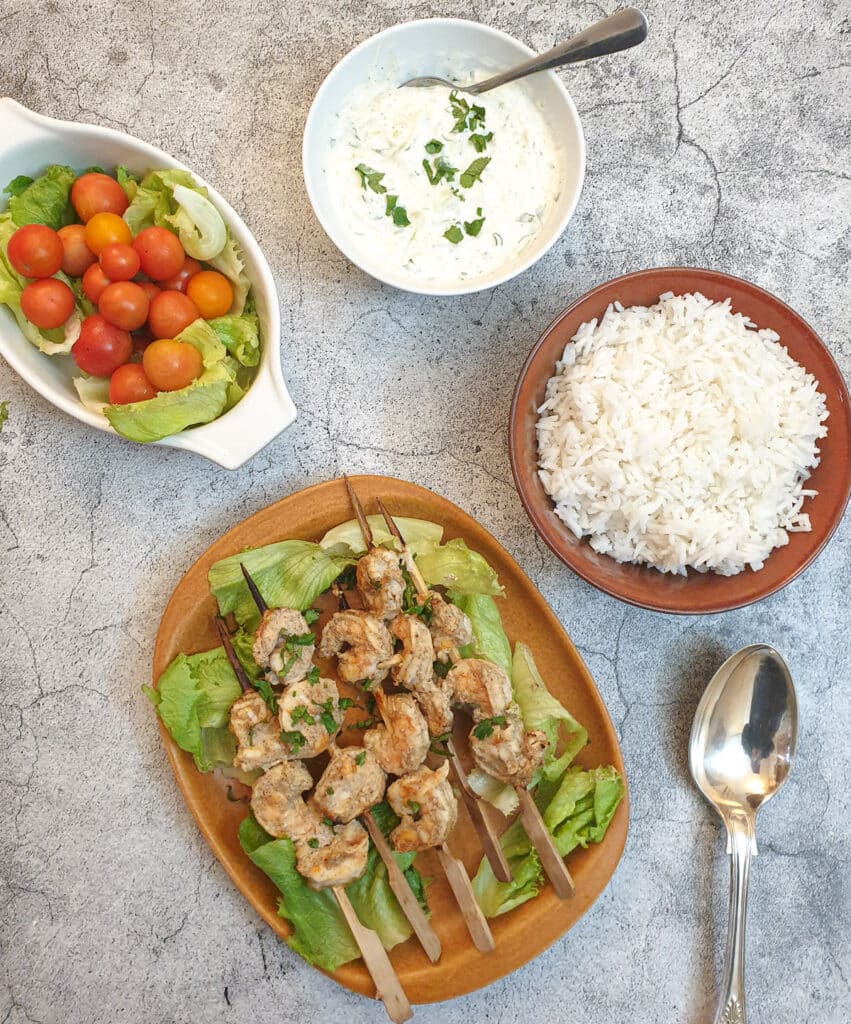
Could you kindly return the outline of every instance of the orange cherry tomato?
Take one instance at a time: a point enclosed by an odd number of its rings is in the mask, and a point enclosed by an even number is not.
[[[163,289],[179,291],[185,293],[188,282],[194,275],[201,271],[202,267],[200,262],[193,258],[187,255],[185,256],[183,265],[177,273],[161,281]]]
[[[197,307],[201,316],[206,319],[222,316],[228,313],[233,302],[233,289],[228,279],[222,274],[216,271],[204,270],[192,276],[187,285],[187,294]]]
[[[139,272],[140,264],[139,256],[130,244],[112,243],[102,249],[98,258],[101,267],[108,278],[112,281],[129,281]]]
[[[180,272],[184,262],[185,253],[179,240],[172,232],[160,227],[150,227],[140,231],[132,243],[140,257],[142,272],[155,281],[165,280]]]
[[[146,322],[149,309],[149,302],[146,293],[138,284],[128,281],[119,281],[108,285],[104,290],[98,302],[99,313],[111,324],[127,332],[138,329]]]
[[[88,247],[85,240],[85,227],[81,224],[73,224],[60,228],[57,233],[62,243],[64,253],[61,268],[64,273],[71,277],[81,277],[87,269],[95,262],[97,258]]]
[[[143,367],[137,363],[125,363],[117,368],[111,375],[109,387],[109,400],[111,404],[127,404],[147,400],[156,396],[157,391],[148,378]]]
[[[71,202],[80,219],[85,223],[98,213],[106,212],[121,216],[130,204],[120,184],[114,179],[105,174],[92,172],[82,175],[73,182],[70,195]]]
[[[85,372],[98,377],[110,377],[117,368],[128,361],[133,350],[130,334],[109,323],[101,316],[96,314],[88,317],[83,321],[79,337],[71,349],[71,355],[79,367]]]
[[[98,262],[95,262],[86,269],[82,277],[82,286],[85,296],[92,302],[96,304],[98,303],[103,292],[111,282],[104,273]]]
[[[203,369],[203,364],[200,352],[190,344],[169,339],[159,339],[148,345],[143,352],[142,364],[151,383],[161,391],[175,391],[187,386],[200,376]]]
[[[162,291],[161,287],[153,282],[144,280],[135,282],[145,291],[150,303]]]
[[[113,212],[97,212],[87,222],[85,226],[85,240],[89,249],[98,256],[105,247],[112,244],[129,244],[132,239],[130,230],[124,219]]]
[[[73,293],[65,283],[55,278],[46,278],[29,283],[23,290],[20,297],[21,308],[26,318],[37,327],[44,330],[60,327],[67,321],[74,309],[75,301]]]
[[[175,337],[190,324],[199,318],[199,312],[193,301],[189,297],[178,291],[168,290],[163,291],[152,300],[148,318],[154,337],[160,339],[170,339]]]
[[[40,224],[27,224],[17,229],[10,237],[7,248],[8,259],[15,271],[23,277],[39,279],[52,277],[61,267],[64,253],[62,241],[57,232],[47,226]]]

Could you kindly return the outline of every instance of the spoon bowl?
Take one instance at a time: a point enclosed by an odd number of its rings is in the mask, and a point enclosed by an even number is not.
[[[768,645],[758,644],[744,648],[726,660],[713,676],[697,708],[690,737],[689,750],[690,771],[698,787],[723,820],[728,834],[728,852],[731,856],[730,904],[724,990],[715,1019],[716,1024],[746,1024],[744,971],[746,906],[751,857],[756,854],[755,819],[759,808],[778,791],[787,778],[796,747],[798,720],[796,695],[789,670],[779,653]]]

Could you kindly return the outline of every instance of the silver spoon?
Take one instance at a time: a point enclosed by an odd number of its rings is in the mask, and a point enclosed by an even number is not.
[[[538,72],[620,51],[640,44],[647,36],[648,24],[644,13],[630,6],[594,24],[562,44],[515,67],[478,83],[463,87],[442,78],[430,76],[414,78],[403,83],[399,87],[416,87],[443,86],[476,95],[482,94],[502,85]]]
[[[746,901],[751,857],[756,854],[755,819],[760,806],[778,790],[788,775],[797,739],[798,720],[796,696],[789,670],[778,652],[768,645],[757,644],[744,648],[726,660],[712,678],[695,713],[689,744],[690,769],[696,784],[721,817],[728,831],[728,851],[731,855],[731,891],[723,993],[714,1024],[746,1024],[744,974]]]

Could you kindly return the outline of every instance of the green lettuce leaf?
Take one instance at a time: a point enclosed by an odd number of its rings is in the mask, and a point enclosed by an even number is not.
[[[261,670],[253,658],[253,649],[254,637],[253,633],[240,627],[231,637],[232,646],[248,678],[253,681],[260,676]]]
[[[520,709],[526,731],[541,730],[546,734],[549,744],[543,769],[543,776],[550,781],[560,777],[588,740],[588,732],[549,691],[536,666],[530,650],[524,643],[517,641],[511,672],[514,697]]]
[[[305,611],[354,560],[348,556],[327,551],[318,544],[300,540],[288,540],[245,551],[216,562],[209,568],[208,579],[211,591],[218,603],[221,616],[233,612],[239,624],[250,630],[255,628],[259,621],[259,614],[249,592],[240,568],[240,562],[245,564],[269,607],[287,606]]]
[[[495,779],[477,767],[471,770],[467,776],[469,784],[480,797],[488,802],[507,817],[514,813],[519,807],[519,799],[514,788]]]
[[[294,927],[287,943],[308,962],[329,971],[360,956],[357,946],[330,890],[313,891],[296,871],[294,846],[288,839],[273,840],[250,815],[240,824],[239,837],[243,849],[251,859],[274,883],[281,893],[278,913]],[[412,930],[389,886],[386,869],[374,847],[370,846],[365,873],[345,888],[358,917],[365,926],[375,930],[386,949],[390,949],[411,936]],[[415,854],[394,854],[419,901],[425,906],[425,882],[412,864]],[[372,809],[375,820],[386,835],[399,821],[388,806],[383,803]]]
[[[535,798],[560,854],[564,857],[575,848],[602,841],[624,792],[624,785],[616,770],[610,766],[586,770],[576,767],[567,771],[558,787],[543,785],[538,788]],[[485,857],[482,861],[472,883],[475,895],[486,916],[493,917],[507,912],[537,895],[544,883],[544,875],[537,855],[519,820],[506,830],[500,841],[512,871],[512,881],[504,884],[495,878]]]
[[[417,564],[427,583],[445,587],[459,594],[481,594],[495,596],[503,596],[503,590],[494,571],[480,554],[468,548],[463,539],[457,538],[445,544],[423,553],[416,558]]]
[[[257,315],[252,313],[239,316],[225,316],[210,320],[209,325],[215,332],[231,356],[244,366],[253,367],[259,363],[260,355],[260,345],[259,322]]]
[[[10,182],[4,189],[4,193],[16,197],[21,195],[34,180],[31,176],[19,175]]]
[[[178,234],[169,219],[177,210],[177,204],[173,197],[173,188],[178,185],[191,189],[197,188],[192,173],[182,170],[173,169],[164,171],[150,171],[136,185],[135,192],[123,216],[134,237],[143,229],[153,226],[164,227]]]
[[[140,181],[140,176],[133,173],[123,166],[118,166],[115,173],[116,179],[124,191],[129,203],[132,203],[136,195]]]
[[[71,167],[51,164],[41,175],[24,186],[25,178],[19,175],[5,190],[12,193],[8,206],[12,220],[17,227],[32,223],[47,225],[55,230],[76,220],[76,215],[70,201],[70,189],[77,175]]]
[[[412,553],[416,556],[432,550],[439,545],[443,534],[443,527],[429,521],[398,516],[393,516],[394,520]],[[334,548],[338,545],[343,545],[354,554],[366,552],[366,546],[356,519],[352,519],[333,528],[325,534],[319,543],[324,548]],[[381,515],[368,515],[367,519],[373,534],[374,541],[377,546],[396,546]]]
[[[182,184],[175,184],[172,189],[172,197],[176,205],[176,211],[166,217],[166,221],[176,230],[185,251],[192,257],[198,260],[208,260],[218,255],[224,249],[227,239],[227,228],[221,215],[207,196],[206,190],[196,185],[189,187]]]
[[[215,332],[206,321],[199,319],[180,332],[176,340],[190,343],[201,353],[204,369],[200,377],[185,388],[170,392],[161,392],[153,398],[141,402],[103,407],[103,413],[117,432],[132,440],[145,443],[173,435],[190,426],[210,422],[224,412],[228,405],[229,391],[235,380],[237,363],[227,355],[227,351]]]
[[[250,306],[250,282],[244,264],[243,254],[229,229],[224,247],[218,255],[207,261],[211,267],[228,277],[233,288],[234,298],[229,314],[233,316],[240,316]]]
[[[460,608],[470,618],[474,638],[472,643],[461,650],[462,657],[477,657],[487,659],[502,667],[511,677],[512,667],[512,660],[510,644],[504,630],[499,610],[495,600],[487,594],[462,594],[450,589],[446,594],[451,602]]]
[[[241,694],[241,688],[229,664],[222,647],[190,656],[178,654],[159,678],[156,689],[143,688],[155,706],[159,716],[178,746],[192,754],[199,771],[209,771],[219,763],[229,764],[233,756],[233,748],[228,745],[222,735],[212,735],[227,728],[230,707]]]

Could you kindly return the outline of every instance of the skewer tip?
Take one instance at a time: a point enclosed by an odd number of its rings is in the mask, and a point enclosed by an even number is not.
[[[244,563],[240,562],[240,568],[246,583],[257,608],[262,615],[269,609],[256,583],[250,574]]]
[[[374,548],[374,542],[372,531],[362,505],[347,475],[343,477],[350,501],[352,506],[365,543],[368,549]]]

